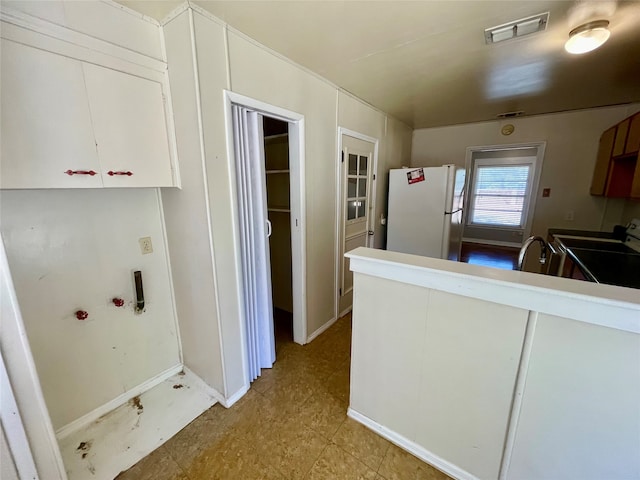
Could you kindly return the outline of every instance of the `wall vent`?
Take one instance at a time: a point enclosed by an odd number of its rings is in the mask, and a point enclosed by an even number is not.
[[[513,21],[505,24],[485,29],[485,40],[486,44],[492,44],[528,35],[534,33],[546,30],[549,16],[549,12],[545,12],[540,14]]]

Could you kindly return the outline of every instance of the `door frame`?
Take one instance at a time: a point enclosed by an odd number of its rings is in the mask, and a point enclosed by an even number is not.
[[[370,205],[373,206],[373,216],[375,217],[376,207],[379,143],[379,139],[344,127],[339,126],[337,130],[336,180],[336,226],[335,245],[336,257],[335,261],[334,296],[334,312],[336,320],[351,311],[351,306],[339,313],[339,304],[340,298],[339,289],[341,284],[342,258],[344,253],[341,246],[344,242],[343,196],[345,187],[344,180],[342,160],[343,142],[343,135],[348,136],[374,144],[374,148],[372,162],[372,177]],[[370,218],[370,223],[374,234],[367,237],[367,247],[372,248],[375,244],[375,238],[377,231],[375,228],[375,218]]]
[[[304,115],[233,92],[224,89],[225,117],[227,127],[227,150],[229,166],[229,179],[231,188],[234,253],[234,261],[236,268],[236,287],[238,294],[237,300],[241,318],[243,363],[247,361],[246,340],[246,321],[242,298],[243,292],[241,259],[239,253],[240,249],[239,216],[237,201],[236,162],[233,146],[233,138],[232,103],[285,122],[289,124],[290,211],[291,227],[292,261],[293,327],[293,341],[304,346],[307,341],[306,275],[306,216],[305,185],[305,120]]]
[[[465,193],[465,204],[463,212],[463,236],[462,240],[466,242],[473,242],[473,239],[464,237],[464,229],[466,228],[472,199],[472,193],[474,178],[474,171],[473,155],[475,152],[498,151],[509,151],[529,149],[535,148],[537,152],[533,175],[531,182],[531,189],[528,200],[527,207],[527,218],[523,228],[522,242],[530,236],[532,230],[539,186],[546,149],[546,141],[513,144],[505,144],[467,147],[465,158],[466,177]],[[497,245],[512,246],[520,246],[516,243],[497,241],[487,241],[483,240],[483,243],[489,243]]]

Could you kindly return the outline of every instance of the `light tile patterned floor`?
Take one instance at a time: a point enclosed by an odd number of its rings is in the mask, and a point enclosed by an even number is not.
[[[316,340],[305,346],[298,346],[279,333],[277,345],[277,361],[272,369],[265,370],[246,395],[229,410],[217,404],[195,420],[162,446],[129,470],[118,476],[118,480],[299,480],[348,480],[445,480],[449,477],[412,456],[346,416],[348,404],[351,331],[350,314],[339,320]]]

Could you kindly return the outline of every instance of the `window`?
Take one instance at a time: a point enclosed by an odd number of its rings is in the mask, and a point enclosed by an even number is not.
[[[514,246],[520,246],[524,238],[530,235],[535,207],[535,192],[537,191],[544,154],[545,143],[534,143],[509,146],[468,148],[467,153],[468,176],[467,197],[465,204],[463,237],[464,241]]]
[[[366,215],[368,168],[368,157],[362,155],[348,154],[347,189],[347,221],[363,219]]]
[[[528,194],[532,165],[527,164],[499,165],[476,165],[472,195],[472,206],[469,224],[517,227],[524,227],[526,202]]]

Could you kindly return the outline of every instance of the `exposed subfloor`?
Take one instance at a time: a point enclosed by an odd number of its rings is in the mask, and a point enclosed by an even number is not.
[[[273,368],[264,370],[246,395],[230,409],[215,405],[131,469],[118,476],[118,480],[186,480],[215,479],[241,480],[352,479],[383,480],[445,480],[449,477],[402,450],[346,416],[349,397],[349,380],[351,329],[350,315],[346,315],[309,345],[299,346],[282,335],[277,336],[277,360]]]
[[[123,470],[135,464],[137,460],[155,450],[168,438],[174,435],[190,422],[211,407],[215,402],[203,381],[188,371],[174,375],[85,427],[60,440],[59,443],[69,480],[111,480]]]

